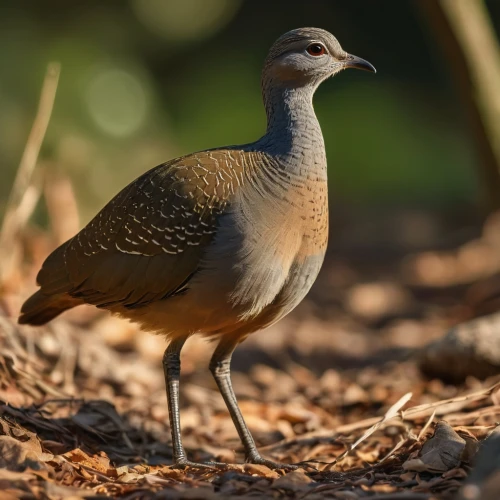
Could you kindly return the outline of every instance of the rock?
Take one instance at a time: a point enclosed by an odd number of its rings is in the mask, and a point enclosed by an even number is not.
[[[423,373],[431,377],[437,377],[447,381],[456,383],[462,381],[469,376],[483,379],[500,373],[500,312],[492,315],[481,317],[454,327],[442,338],[424,347],[419,356],[419,366]]]
[[[466,485],[462,488],[460,498],[463,500],[497,500],[500,489],[500,426],[497,426],[488,436],[481,445],[478,453],[475,466]]]
[[[458,466],[462,459],[462,455],[466,446],[465,440],[456,433],[448,423],[443,420],[437,423],[434,435],[429,440],[424,443],[419,457],[407,460],[403,465],[403,469],[412,471],[423,472],[441,473],[452,469]]]

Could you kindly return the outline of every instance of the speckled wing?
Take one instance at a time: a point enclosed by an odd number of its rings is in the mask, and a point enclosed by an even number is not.
[[[118,194],[83,230],[49,256],[38,276],[38,281],[44,294],[67,293],[71,296],[100,307],[109,308],[117,307],[134,308],[180,293],[188,287],[190,279],[197,273],[203,255],[216,231],[218,218],[224,211],[241,182],[245,152],[226,149],[203,152],[180,158],[159,166],[144,174]]]

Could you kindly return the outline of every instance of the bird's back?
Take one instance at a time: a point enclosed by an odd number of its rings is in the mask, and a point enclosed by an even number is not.
[[[20,321],[27,323],[37,322],[37,310],[43,307],[44,300],[71,297],[75,303],[89,303],[100,307],[129,309],[142,306],[156,300],[164,299],[176,293],[197,271],[202,254],[214,235],[216,227],[216,217],[224,210],[241,179],[238,169],[241,159],[227,161],[231,153],[223,150],[198,153],[179,158],[158,166],[139,177],[120,192],[74,237],[55,250],[45,261],[37,277],[41,289],[36,295],[36,305],[30,298],[23,307]]]

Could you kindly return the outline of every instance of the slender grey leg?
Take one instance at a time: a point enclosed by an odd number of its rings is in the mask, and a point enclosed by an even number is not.
[[[205,464],[192,462],[188,460],[182,444],[180,420],[179,401],[179,388],[180,370],[181,366],[180,361],[180,353],[188,337],[185,337],[171,342],[165,351],[163,358],[163,363],[166,386],[169,416],[171,428],[172,441],[174,465],[179,468],[191,467],[196,468],[206,468],[211,469],[215,468],[227,467],[226,464],[212,462]]]
[[[171,342],[165,351],[163,358],[163,364],[166,386],[168,405],[169,417],[171,429],[174,464],[181,465],[187,462],[187,458],[182,444],[180,423],[179,402],[179,388],[180,370],[181,366],[180,361],[180,353],[187,338],[183,338]]]
[[[209,367],[214,377],[220,392],[225,402],[243,445],[244,445],[246,461],[250,463],[262,464],[272,468],[286,468],[293,469],[298,467],[296,466],[276,463],[265,459],[259,454],[254,440],[246,424],[238,405],[236,397],[233,390],[230,375],[230,364],[232,355],[238,343],[237,340],[223,338],[218,345],[211,359]]]

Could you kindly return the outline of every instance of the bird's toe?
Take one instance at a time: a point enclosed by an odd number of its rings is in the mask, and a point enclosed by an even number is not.
[[[272,461],[273,460],[266,459],[259,455],[255,455],[257,456],[248,457],[246,461],[248,463],[263,465],[273,470],[279,469],[290,470],[297,470],[300,466],[298,465],[281,463]]]
[[[185,459],[180,459],[173,464],[172,468],[181,470],[190,469],[215,470],[227,469],[228,465],[224,463],[218,462],[209,462],[201,463],[195,462]]]

